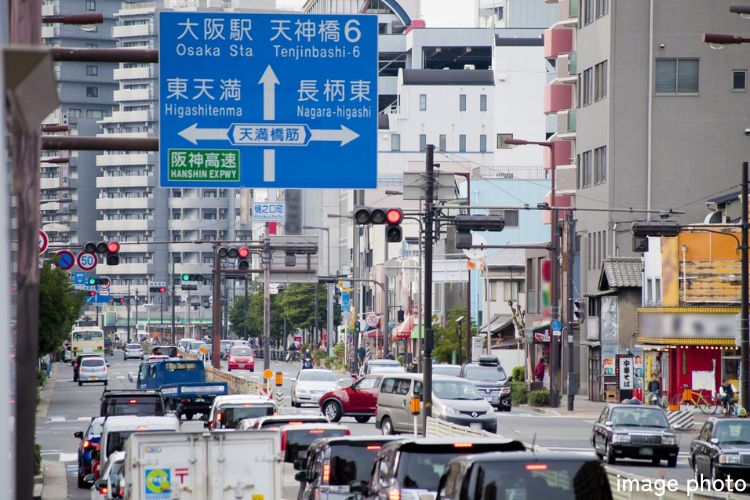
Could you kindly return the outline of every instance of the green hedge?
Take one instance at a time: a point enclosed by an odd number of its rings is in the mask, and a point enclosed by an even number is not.
[[[520,382],[525,380],[525,371],[523,366],[517,366],[512,369],[512,370],[511,374],[513,379],[513,381]]]
[[[518,382],[515,381],[511,383],[511,395],[512,405],[516,406],[527,403],[527,388],[525,382],[522,381]]]
[[[549,390],[545,389],[540,390],[532,391],[528,392],[528,401],[529,405],[534,406],[547,406],[549,403]]]
[[[35,444],[34,447],[34,475],[39,475],[41,472],[41,447],[39,444]]]

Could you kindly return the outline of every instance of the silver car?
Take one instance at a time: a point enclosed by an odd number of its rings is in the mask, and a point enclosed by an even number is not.
[[[104,358],[100,356],[93,356],[82,358],[79,370],[78,386],[81,386],[83,383],[102,382],[106,387],[108,383],[108,366]]]
[[[144,360],[144,353],[143,348],[141,344],[135,343],[126,343],[124,350],[124,361],[132,358]]]
[[[318,405],[320,398],[327,392],[336,388],[339,382],[339,376],[330,370],[324,369],[302,369],[297,375],[296,380],[292,383],[291,398],[293,407],[299,407],[304,403],[306,403]]]

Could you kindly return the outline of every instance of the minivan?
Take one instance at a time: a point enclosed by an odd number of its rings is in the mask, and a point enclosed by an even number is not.
[[[494,433],[497,429],[497,421],[493,408],[478,392],[472,383],[459,377],[443,376],[434,376],[432,380],[432,416],[453,423],[470,427],[476,430],[483,430]],[[375,426],[385,435],[414,432],[414,416],[410,411],[410,402],[413,397],[421,399],[423,390],[422,374],[404,373],[384,376],[378,396]],[[422,409],[417,417],[417,432],[421,434],[423,424]]]
[[[210,429],[215,430],[225,429],[234,430],[242,420],[249,419],[255,419],[266,416],[275,415],[277,412],[277,404],[272,400],[267,399],[265,396],[244,394],[228,395],[218,396],[214,399],[207,424]]]

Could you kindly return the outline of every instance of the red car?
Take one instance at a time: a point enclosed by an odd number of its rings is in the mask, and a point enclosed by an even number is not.
[[[250,371],[254,371],[254,357],[252,349],[250,347],[242,346],[235,346],[230,349],[228,360],[228,371],[235,369],[246,369]]]
[[[376,414],[378,393],[382,378],[382,374],[371,374],[358,379],[350,385],[337,388],[324,394],[321,398],[319,403],[322,413],[332,422],[337,422],[344,416],[353,416],[358,423],[365,423]]]

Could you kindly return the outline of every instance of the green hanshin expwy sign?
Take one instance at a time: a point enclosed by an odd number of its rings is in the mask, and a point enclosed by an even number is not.
[[[168,176],[169,180],[200,181],[235,181],[239,182],[240,178],[239,174],[240,156],[239,149],[219,149],[215,150],[205,149],[175,149],[169,148],[169,155]]]

